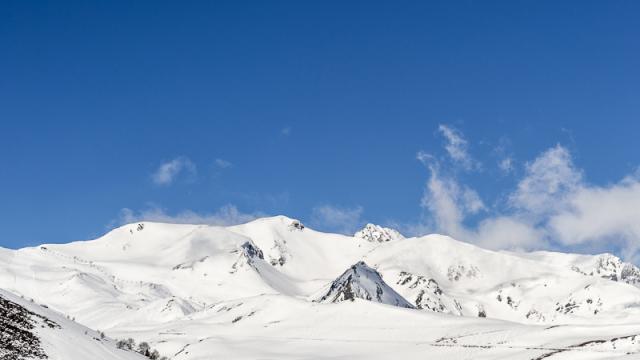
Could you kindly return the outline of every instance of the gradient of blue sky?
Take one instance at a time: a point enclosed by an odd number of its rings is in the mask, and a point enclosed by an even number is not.
[[[209,215],[230,203],[246,214],[288,214],[333,231],[341,226],[316,219],[323,205],[357,212],[357,222],[416,223],[428,216],[420,204],[429,172],[415,158],[419,150],[445,157],[445,140],[438,130],[440,123],[460,131],[469,143],[469,154],[482,163],[482,171],[456,171],[459,181],[474,188],[489,207],[505,198],[523,176],[525,164],[558,143],[566,147],[590,184],[608,185],[634,172],[638,166],[640,55],[640,4],[636,1],[597,2],[479,1],[439,2],[204,2],[122,1],[96,2],[6,1],[0,9],[0,246],[14,247],[97,237],[120,219],[123,207],[138,212],[159,207],[173,216],[186,210]],[[195,168],[179,174],[171,184],[155,184],[152,176],[164,162],[186,158]],[[514,170],[506,175],[497,167],[504,154],[514,158]]]

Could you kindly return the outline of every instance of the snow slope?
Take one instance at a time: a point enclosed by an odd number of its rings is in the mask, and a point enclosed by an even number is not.
[[[549,353],[556,358],[607,358],[639,353],[635,335],[640,333],[640,292],[636,267],[609,255],[582,255],[541,252],[527,254],[490,251],[440,235],[406,239],[394,230],[369,224],[354,237],[315,231],[292,219],[280,215],[230,227],[143,222],[122,226],[95,240],[11,250],[0,248],[0,288],[21,295],[114,338],[130,337],[145,342],[174,359],[339,358],[385,359],[396,353],[408,358],[424,358],[425,353],[437,358],[492,358],[534,359]]]
[[[4,291],[0,289],[0,340],[0,359],[46,358],[54,360],[81,359],[110,360],[141,360],[146,358],[134,352],[117,349],[114,341],[110,339],[101,337],[100,334],[68,319],[53,311]]]
[[[365,256],[365,260],[383,274],[387,282],[399,293],[418,307],[436,311],[468,316],[484,316],[519,322],[536,323],[589,323],[594,321],[621,322],[632,320],[640,314],[640,289],[612,279],[578,273],[565,263],[536,259],[526,255],[486,250],[439,235],[430,235],[423,237],[397,242],[378,248]]]

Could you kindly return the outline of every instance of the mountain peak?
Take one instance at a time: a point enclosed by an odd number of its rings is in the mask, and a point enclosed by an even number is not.
[[[315,301],[323,303],[335,303],[347,300],[353,301],[357,298],[407,308],[415,308],[409,302],[384,282],[380,274],[374,269],[370,267],[363,261],[360,261],[353,265],[329,285]]]
[[[623,261],[618,257],[608,253],[606,253],[599,256],[595,267],[593,271],[595,275],[615,281],[625,282],[632,285],[636,285],[640,284],[640,269],[634,265]]]
[[[404,239],[404,237],[397,231],[393,229],[379,226],[374,224],[368,223],[363,229],[355,233],[354,237],[360,238],[370,242],[385,242]]]
[[[283,215],[275,215],[277,216],[260,217],[252,220],[244,224],[236,225],[239,226],[253,224],[271,224],[277,226],[293,227],[295,225],[300,226],[298,227],[304,228],[300,220]]]

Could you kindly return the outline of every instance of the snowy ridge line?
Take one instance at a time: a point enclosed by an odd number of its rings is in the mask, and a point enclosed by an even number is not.
[[[134,285],[138,284],[159,285],[155,283],[147,282],[140,280],[131,280],[123,279],[114,275],[106,270],[106,267],[98,265],[93,261],[83,259],[77,256],[73,256],[62,253],[58,251],[47,249],[42,249],[42,246],[41,249],[44,253],[71,261],[75,265],[85,265],[92,269],[97,271],[105,276],[114,283]],[[76,271],[83,273],[89,273],[80,269],[81,268],[77,268]]]
[[[430,356],[447,360],[465,357],[465,351],[484,351],[487,358],[532,359],[554,351],[589,355],[596,359],[640,353],[640,339],[627,335],[640,333],[640,289],[620,280],[635,280],[633,268],[626,266],[612,258],[575,254],[494,252],[438,234],[402,239],[392,231],[370,224],[358,237],[318,232],[295,220],[280,215],[230,227],[143,222],[125,225],[93,241],[45,245],[46,250],[0,250],[0,288],[7,288],[68,315],[115,338],[145,342],[163,354],[174,354],[175,360],[279,358],[317,359],[319,353],[329,358],[344,358],[357,353],[372,360],[387,359],[390,350],[407,359],[421,359],[426,345]],[[589,275],[590,268],[603,277]],[[562,323],[561,331],[551,330]],[[269,342],[283,342],[275,347]]]

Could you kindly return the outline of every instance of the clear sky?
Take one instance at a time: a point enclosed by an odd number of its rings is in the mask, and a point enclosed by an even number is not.
[[[287,214],[322,230],[350,232],[368,221],[394,226],[409,234],[438,231],[493,248],[539,248],[604,249],[635,259],[635,244],[640,244],[640,194],[635,187],[640,163],[640,1],[418,1],[414,2],[202,1],[8,1],[2,2],[0,13],[0,245],[14,248],[46,242],[64,242],[95,237],[122,223],[139,219],[231,223],[263,215]],[[583,230],[604,218],[604,225]],[[624,216],[607,216],[628,208]],[[609,204],[605,210],[590,204]]]

